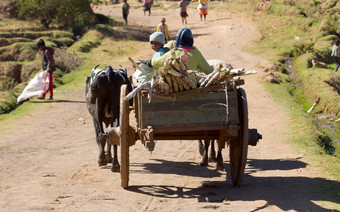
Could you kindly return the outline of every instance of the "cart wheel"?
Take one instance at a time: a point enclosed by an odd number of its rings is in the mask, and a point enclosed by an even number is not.
[[[247,160],[248,142],[248,112],[246,94],[244,89],[240,88],[237,90],[238,96],[238,114],[240,127],[239,131],[239,135],[236,137],[232,137],[230,144],[230,165],[231,175],[232,181],[235,186],[239,187],[241,183]]]
[[[128,134],[129,118],[129,102],[124,100],[126,95],[127,95],[128,91],[127,84],[126,86],[125,84],[121,86],[120,101],[120,130],[121,134],[120,137],[121,157],[121,165],[120,169],[121,179],[121,185],[124,189],[128,186],[129,176],[129,148],[127,134]]]

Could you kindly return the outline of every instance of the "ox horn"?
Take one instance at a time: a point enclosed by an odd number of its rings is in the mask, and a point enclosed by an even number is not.
[[[120,65],[120,66],[127,74],[127,70],[124,66]]]
[[[99,64],[97,65],[92,68],[92,72],[94,72],[97,67],[100,66]]]

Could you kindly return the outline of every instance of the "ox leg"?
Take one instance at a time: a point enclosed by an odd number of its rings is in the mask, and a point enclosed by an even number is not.
[[[97,138],[99,139],[97,140],[98,144],[100,153],[99,158],[98,164],[99,162],[99,166],[103,166],[108,164],[107,163],[105,153],[105,146],[107,142],[107,136],[104,132],[102,120],[102,115],[104,112],[104,107],[105,105],[97,97],[96,106],[96,119],[98,120],[97,124],[98,134]]]
[[[120,170],[120,166],[117,155],[117,145],[113,145],[114,151],[114,158],[113,156],[111,171],[114,172],[119,172]]]
[[[218,147],[218,151],[216,165],[216,170],[220,171],[224,171],[223,161],[222,152],[222,148]]]
[[[112,163],[113,158],[112,157],[111,148],[112,144],[111,146],[107,141],[106,146],[105,158],[107,162],[108,163]]]
[[[215,142],[214,140],[211,140],[211,146],[209,156],[209,162],[215,162],[217,161],[216,157],[215,144],[214,146]]]
[[[107,162],[105,158],[105,153],[104,149],[106,140],[106,138],[103,143],[103,137],[102,137],[100,132],[99,127],[95,119],[93,119],[96,135],[96,139],[99,151],[99,157],[98,162],[99,166],[103,166],[107,165]]]
[[[202,142],[202,140],[198,140],[198,146],[200,155],[203,156],[204,152],[204,146]]]
[[[204,140],[204,151],[202,160],[200,164],[202,166],[208,166],[208,153],[210,142],[210,140]]]

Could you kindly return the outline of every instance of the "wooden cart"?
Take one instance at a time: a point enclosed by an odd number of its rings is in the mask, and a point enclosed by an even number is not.
[[[124,99],[128,93],[126,84],[121,87],[120,106],[120,127],[109,130],[109,140],[111,144],[116,144],[120,145],[121,151],[121,185],[124,189],[128,186],[129,176],[129,147],[135,144],[136,140],[140,140],[148,148],[152,151],[154,147],[154,140],[217,140],[219,147],[224,148],[227,141],[230,151],[230,166],[232,182],[235,186],[240,186],[247,159],[247,155],[248,145],[256,145],[261,136],[256,129],[248,129],[248,112],[246,94],[242,88],[236,88],[236,85],[221,84],[205,88],[201,88],[177,93],[171,96],[160,96],[154,95],[151,102],[148,101],[146,92],[139,93],[134,99],[134,109],[137,126],[130,126],[129,121],[129,102]],[[244,84],[243,79],[237,84]]]

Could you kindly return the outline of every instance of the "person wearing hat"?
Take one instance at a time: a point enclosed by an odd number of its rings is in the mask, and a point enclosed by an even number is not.
[[[163,46],[166,43],[164,34],[160,32],[154,32],[154,33],[150,35],[149,42],[150,40],[151,47],[155,52],[152,58],[152,59],[156,59],[162,56],[169,51],[169,48]],[[151,65],[151,60],[142,60],[138,62],[136,62],[140,64],[148,75],[153,76],[154,72]],[[133,76],[136,78],[139,83],[143,83],[149,80],[151,80],[146,76],[141,72],[142,71],[136,70]]]
[[[213,67],[209,65],[201,53],[193,44],[194,42],[192,33],[190,29],[185,27],[180,29],[177,33],[176,38],[175,51],[176,57],[180,57],[184,53],[183,60],[187,70],[198,70],[207,74],[211,73],[213,71]],[[169,52],[158,58],[153,58],[151,62],[153,69],[156,70],[164,66],[164,62],[170,57],[170,52]],[[191,75],[190,77],[196,84],[200,79],[195,75]]]
[[[162,32],[164,34],[165,38],[166,43],[168,41],[169,41],[170,36],[169,33],[168,26],[169,25],[165,24],[165,18],[163,18],[162,17],[161,22],[157,27],[157,32]]]
[[[48,100],[53,100],[53,73],[56,69],[56,67],[55,62],[53,57],[54,51],[54,49],[50,47],[45,46],[45,43],[43,39],[40,39],[36,44],[37,47],[39,51],[42,51],[42,65],[43,71],[47,71],[49,74],[49,86],[48,90],[49,92],[49,96]],[[37,98],[40,99],[45,99],[46,92],[39,97]]]

